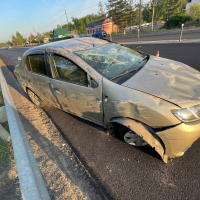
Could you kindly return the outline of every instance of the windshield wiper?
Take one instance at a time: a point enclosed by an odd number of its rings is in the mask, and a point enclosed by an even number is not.
[[[111,81],[122,76],[126,75],[135,71],[137,71],[143,67],[144,66],[140,66],[140,67],[127,71],[125,71],[125,72],[114,77],[110,79]]]
[[[143,62],[145,60],[149,58],[149,56],[147,54],[139,63],[139,64]]]

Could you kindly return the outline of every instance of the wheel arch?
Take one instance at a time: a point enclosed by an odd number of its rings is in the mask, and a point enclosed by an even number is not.
[[[112,128],[113,128],[113,123],[116,123],[124,126],[128,128],[144,139],[150,146],[156,150],[161,157],[164,162],[167,163],[168,161],[168,156],[165,155],[165,146],[161,139],[159,137],[151,127],[143,123],[133,119],[120,117],[117,117],[110,119],[108,125],[109,129]]]
[[[27,96],[28,94],[27,90],[31,90],[37,97],[40,101],[41,102],[41,106],[42,108],[45,102],[40,98],[40,97],[34,90],[27,86],[24,87],[26,94],[27,92]],[[29,96],[29,98],[30,98],[30,97]]]

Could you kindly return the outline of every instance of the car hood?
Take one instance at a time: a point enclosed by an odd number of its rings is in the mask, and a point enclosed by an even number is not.
[[[168,101],[173,103],[181,107],[187,107],[195,105],[200,103],[200,73],[194,69],[182,63],[171,60],[153,56],[150,56],[149,60],[146,64],[141,70],[128,80],[121,85],[137,90],[144,92]]]

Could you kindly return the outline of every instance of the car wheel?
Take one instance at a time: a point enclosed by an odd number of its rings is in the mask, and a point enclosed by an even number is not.
[[[37,106],[40,107],[44,106],[44,104],[39,98],[32,90],[28,89],[27,88],[27,93],[32,102]]]
[[[134,132],[128,128],[124,126],[120,125],[118,127],[118,132],[120,137],[123,138],[124,141],[129,144],[133,146],[145,146],[149,144],[147,142],[143,140],[143,138],[138,135]]]
[[[133,146],[146,146],[147,144],[147,142],[146,142],[138,135],[132,131],[127,132],[124,136],[124,141],[129,144]]]

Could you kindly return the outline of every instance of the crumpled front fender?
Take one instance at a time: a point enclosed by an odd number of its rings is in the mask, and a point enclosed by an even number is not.
[[[169,156],[165,155],[165,149],[164,145],[161,140],[155,133],[152,128],[144,124],[128,118],[114,118],[109,121],[111,122],[115,122],[127,127],[128,128],[130,129],[141,137],[153,148],[158,152],[164,162],[167,163],[168,161],[168,157]]]

